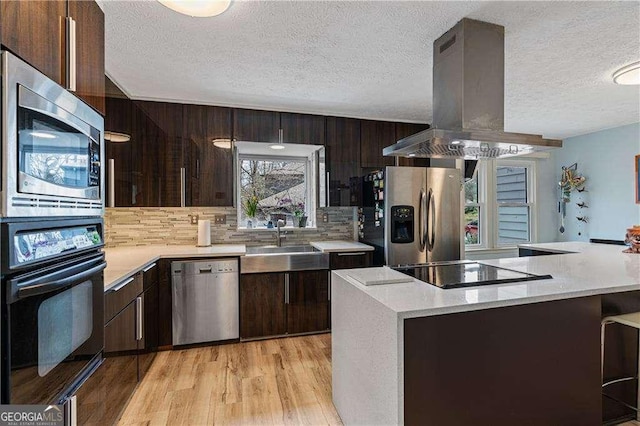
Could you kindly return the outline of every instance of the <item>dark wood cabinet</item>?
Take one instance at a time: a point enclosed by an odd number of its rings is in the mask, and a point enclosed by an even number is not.
[[[280,127],[282,130],[284,143],[304,144],[321,145],[325,145],[325,131],[326,119],[324,116],[292,113],[280,113]]]
[[[285,273],[263,273],[259,274],[242,274],[240,280],[240,337],[244,339],[258,337],[281,335],[286,334],[285,283]]]
[[[386,166],[394,165],[395,161],[393,157],[384,157],[382,153],[384,148],[395,143],[396,141],[395,123],[391,122],[365,120],[361,120],[361,166],[364,168],[382,168]]]
[[[364,268],[371,267],[373,251],[364,251],[360,252],[330,253],[330,266],[331,270],[345,269]]]
[[[137,130],[134,158],[134,173],[141,181],[138,187],[142,188],[141,201],[138,205],[147,206],[180,207],[182,195],[186,188],[182,186],[181,173],[186,167],[183,145],[183,120],[183,109],[181,104],[163,102],[133,101],[137,112],[136,116],[138,121],[135,126],[134,134]]]
[[[333,117],[326,117],[326,142],[329,176],[329,206],[358,206],[360,201],[359,185],[354,185],[352,180],[358,181],[361,175],[360,150],[360,141],[361,137],[360,120],[347,118]]]
[[[129,142],[121,143],[105,140],[106,163],[113,159],[114,180],[114,199],[116,207],[130,207],[134,205],[133,192],[134,188],[132,162],[132,147],[137,141],[132,138]],[[105,76],[106,100],[105,131],[121,133],[131,135],[132,131],[132,103],[124,93],[109,79]],[[110,169],[106,167],[106,184],[110,185],[112,180],[109,175]],[[111,187],[107,187],[107,191],[111,191]]]
[[[268,142],[274,143],[279,141],[280,117],[280,113],[272,111],[268,111],[241,109],[234,109],[233,116],[233,138],[239,141]]]
[[[430,126],[427,124],[403,123],[397,122],[395,128],[396,126],[396,141],[424,130],[428,129]],[[399,158],[399,165],[403,166],[424,167],[428,167],[430,163],[428,158]]]
[[[318,270],[316,271],[306,271],[292,272],[288,273],[287,322],[287,333],[292,334],[329,330],[329,324],[328,313],[329,307],[328,270]]]
[[[105,43],[104,14],[95,1],[79,0],[70,0],[68,4],[68,15],[76,21],[76,72],[77,76],[76,95],[101,113],[105,115]]]
[[[185,155],[187,183],[186,206],[233,206],[233,150],[216,147],[213,143],[213,139],[230,139],[232,131],[231,114],[231,108],[195,105],[183,105],[183,135]]]
[[[101,113],[105,113],[104,84],[104,14],[94,0],[50,0],[46,1],[0,1],[0,39],[3,46],[62,86],[66,86],[66,62],[71,52],[67,51],[65,32],[66,24],[64,19],[68,16],[76,22],[76,95]]]
[[[67,14],[67,1],[63,0],[37,1],[16,1],[0,1],[0,27],[2,45],[59,84],[64,86],[65,50],[65,18]]]

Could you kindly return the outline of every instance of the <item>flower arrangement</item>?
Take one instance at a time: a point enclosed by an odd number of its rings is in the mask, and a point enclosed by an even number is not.
[[[293,215],[297,217],[301,217],[305,215],[305,206],[304,202],[300,202],[292,206],[293,211]]]
[[[245,214],[250,218],[254,218],[256,215],[259,203],[257,195],[253,195],[248,197],[246,201],[244,206]]]

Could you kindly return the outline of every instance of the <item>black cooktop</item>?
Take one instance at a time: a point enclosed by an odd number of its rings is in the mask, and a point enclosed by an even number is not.
[[[536,275],[474,262],[461,262],[459,263],[451,263],[429,264],[403,266],[392,268],[398,271],[443,289],[478,286],[546,279],[551,279],[552,275]]]

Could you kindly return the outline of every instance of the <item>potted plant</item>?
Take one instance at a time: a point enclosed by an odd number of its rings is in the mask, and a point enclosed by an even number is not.
[[[258,207],[258,198],[256,195],[252,195],[247,198],[244,206],[244,210],[247,217],[247,228],[253,228],[253,221],[256,215]]]
[[[307,217],[305,214],[305,206],[303,201],[299,203],[294,205],[293,208],[293,223],[294,227],[298,227],[302,228],[306,227],[307,221]]]

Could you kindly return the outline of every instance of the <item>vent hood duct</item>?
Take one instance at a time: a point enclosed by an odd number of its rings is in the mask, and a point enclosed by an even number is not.
[[[504,26],[464,18],[433,43],[433,123],[431,128],[403,139],[383,150],[384,156],[434,158],[461,158],[467,160],[510,157],[562,147],[562,141],[536,135],[504,132]]]

